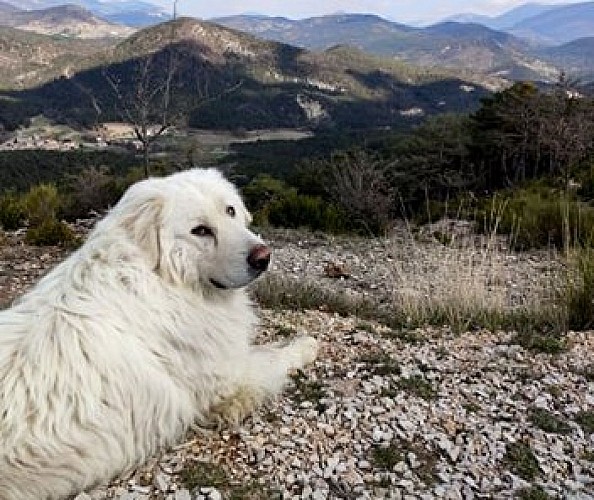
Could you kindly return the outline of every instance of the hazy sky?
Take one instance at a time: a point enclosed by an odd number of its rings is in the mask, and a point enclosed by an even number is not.
[[[455,13],[498,14],[529,1],[527,0],[446,0],[442,1],[430,0],[264,0],[177,0],[178,14],[207,19],[213,17],[245,13],[256,13],[274,16],[282,16],[296,19],[313,16],[340,12],[363,13],[373,13],[394,21],[409,22],[427,22],[436,21]],[[152,0],[172,11],[173,0]],[[576,3],[569,0],[545,0],[541,3]]]

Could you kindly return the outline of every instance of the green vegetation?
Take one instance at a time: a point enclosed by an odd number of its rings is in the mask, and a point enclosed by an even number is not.
[[[57,188],[51,184],[41,184],[32,187],[24,197],[22,202],[29,223],[26,235],[26,241],[35,245],[64,245],[71,246],[76,244],[76,238],[70,227],[60,220],[57,217],[61,201]]]
[[[22,226],[25,221],[26,216],[24,207],[23,207],[21,198],[13,192],[8,191],[0,196],[0,226],[5,230],[15,230]]]
[[[594,146],[587,132],[594,119],[594,101],[588,97],[578,101],[567,94],[564,80],[552,90],[543,92],[528,84],[517,84],[484,100],[479,110],[468,116],[446,114],[428,118],[413,129],[338,132],[327,130],[302,141],[278,141],[234,145],[234,164],[230,175],[240,186],[257,225],[304,228],[332,233],[382,234],[398,214],[413,218],[428,223],[442,217],[471,218],[493,243],[498,235],[509,234],[512,246],[522,249],[555,246],[563,251],[568,264],[565,278],[552,284],[556,296],[542,307],[505,308],[491,285],[500,275],[499,268],[489,268],[490,278],[478,280],[474,258],[466,261],[454,234],[435,229],[432,237],[443,244],[443,252],[435,266],[435,282],[448,283],[451,289],[419,293],[418,297],[399,296],[380,304],[368,298],[327,290],[315,283],[290,283],[275,277],[259,281],[254,292],[261,303],[273,307],[297,309],[315,308],[377,321],[391,328],[391,337],[404,341],[420,341],[414,329],[423,325],[450,326],[456,333],[478,328],[515,330],[513,341],[532,351],[554,354],[566,349],[565,331],[588,328],[594,323],[594,266],[591,254],[594,237],[594,193],[586,180],[594,178]],[[0,196],[0,224],[8,230],[29,223],[29,240],[47,244],[72,239],[62,221],[84,216],[91,210],[102,210],[114,204],[129,184],[142,177],[139,160],[132,155],[109,153],[19,151],[0,154],[0,185],[10,190]],[[32,194],[18,195],[29,188],[53,182],[58,195],[46,193],[47,222],[36,212]],[[176,165],[168,159],[152,162],[151,171],[156,174],[170,172]],[[551,124],[564,124],[573,135],[563,144]],[[416,281],[415,270],[408,276],[395,267],[394,274],[405,285]],[[492,242],[480,251],[486,263],[495,262]],[[292,60],[293,70],[300,71],[299,63]],[[413,251],[422,252],[413,242]],[[419,253],[419,263],[426,257]]]
[[[398,380],[397,384],[399,388],[414,396],[427,400],[431,400],[436,398],[437,392],[431,383],[424,377],[420,375],[413,375],[409,377],[404,377]]]
[[[592,299],[594,295],[594,260],[592,254],[594,250],[591,248],[581,248],[577,247],[568,257],[569,265],[565,283],[559,291],[558,300],[564,311],[564,315],[567,329],[576,330],[581,330],[590,329],[594,323],[594,303]]]
[[[585,433],[590,434],[594,434],[594,411],[583,411],[576,414],[575,420],[580,426]]]
[[[515,474],[527,481],[533,481],[540,473],[538,462],[530,446],[523,442],[519,441],[514,443],[509,443],[506,448],[506,452],[503,458],[503,463]]]
[[[546,410],[541,408],[533,408],[530,412],[529,419],[533,425],[548,433],[565,434],[571,433],[572,428],[566,421]]]
[[[391,471],[396,464],[405,460],[404,454],[400,447],[395,443],[392,443],[387,446],[374,446],[371,450],[371,462],[374,468],[381,470]]]
[[[302,370],[299,370],[290,377],[293,383],[293,387],[290,390],[293,399],[299,404],[308,401],[313,403],[321,410],[323,409],[323,405],[321,404],[320,400],[327,396],[323,386],[320,382],[309,380],[306,374]]]
[[[540,486],[533,486],[529,488],[523,488],[517,492],[517,498],[520,500],[550,500],[553,498]]]
[[[208,462],[194,462],[183,469],[180,474],[180,480],[183,485],[191,491],[197,487],[212,487],[217,488],[224,487],[229,485],[229,479],[225,471],[220,465]]]
[[[514,249],[523,250],[550,246],[561,249],[577,245],[591,245],[594,241],[594,208],[589,203],[582,201],[574,194],[539,181],[530,183],[525,187],[499,192],[495,195],[480,201],[480,206],[476,207],[476,218],[484,224],[478,228],[489,230],[496,226],[499,233],[511,235],[511,242]]]
[[[371,375],[386,376],[395,375],[399,375],[401,371],[400,366],[394,358],[387,354],[382,352],[374,352],[365,354],[357,358],[357,362],[367,365]]]
[[[230,477],[222,466],[215,463],[198,461],[187,464],[180,473],[180,481],[183,486],[191,491],[197,488],[215,488],[224,494],[223,498],[230,500],[260,500],[264,498],[272,500],[281,500],[280,493],[260,484],[256,480],[239,484]]]
[[[73,151],[61,151],[22,150],[18,151],[3,151],[0,155],[0,186],[4,189],[10,189],[22,192],[40,183],[54,183],[63,190],[73,175],[77,175],[88,168],[105,169],[116,178],[122,178],[135,167],[140,165],[141,161],[129,153]]]
[[[436,480],[435,467],[439,459],[438,454],[419,443],[406,441],[401,439],[393,441],[387,445],[374,445],[370,450],[370,462],[375,469],[382,471],[392,471],[394,467],[400,462],[405,461],[410,461],[413,454],[416,462],[414,471],[421,481],[428,485],[433,484]]]
[[[75,235],[68,225],[61,221],[54,219],[47,219],[42,221],[37,225],[29,227],[26,234],[26,241],[31,244],[39,246],[62,245],[71,247],[77,245],[77,240]]]

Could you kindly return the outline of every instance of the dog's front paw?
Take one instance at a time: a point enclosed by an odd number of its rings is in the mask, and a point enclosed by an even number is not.
[[[310,336],[304,336],[296,339],[292,342],[291,346],[296,353],[299,359],[302,366],[312,363],[316,359],[319,347],[318,341],[314,338]]]

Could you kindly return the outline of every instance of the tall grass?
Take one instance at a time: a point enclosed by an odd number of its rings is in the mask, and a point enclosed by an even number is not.
[[[565,278],[557,292],[557,302],[563,310],[563,318],[565,322],[565,330],[588,330],[594,328],[594,250],[589,247],[573,247],[567,255],[567,265]]]
[[[505,329],[519,332],[518,342],[533,332],[558,333],[560,324],[553,303],[554,295],[544,279],[539,288],[531,290],[528,296],[517,297],[514,291],[513,280],[515,256],[504,239],[494,231],[488,235],[476,235],[472,231],[462,232],[442,226],[438,232],[433,230],[419,234],[409,228],[403,235],[385,240],[386,253],[393,257],[389,275],[391,291],[387,297],[373,298],[344,290],[338,291],[315,276],[301,281],[274,275],[259,283],[255,290],[256,297],[264,306],[293,309],[318,309],[377,321],[393,328],[414,328],[427,325],[446,326],[457,332],[483,328],[493,330]],[[540,344],[527,342],[527,346],[538,348]]]

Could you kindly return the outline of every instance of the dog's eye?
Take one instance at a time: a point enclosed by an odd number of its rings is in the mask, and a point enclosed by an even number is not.
[[[236,213],[235,208],[232,206],[227,206],[226,211],[227,214],[232,217],[235,217]]]
[[[212,230],[212,229],[207,226],[203,225],[201,225],[194,227],[191,231],[191,233],[197,236],[213,236],[214,234]]]

